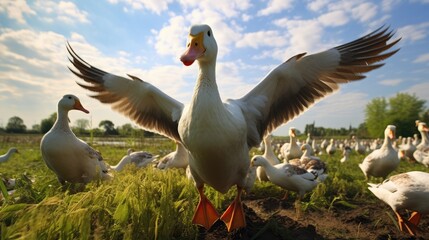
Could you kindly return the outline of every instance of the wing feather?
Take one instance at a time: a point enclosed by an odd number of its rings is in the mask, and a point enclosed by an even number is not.
[[[71,58],[69,59],[75,69],[69,68],[74,74],[85,81],[86,83],[76,82],[79,86],[93,93],[91,97],[100,101],[101,103],[110,104],[113,109],[128,117],[147,130],[155,132],[176,140],[180,142],[180,137],[178,133],[178,124],[183,108],[183,104],[170,97],[151,84],[131,75],[127,78],[114,75],[92,66],[79,57],[68,43],[67,49]]]
[[[308,55],[304,53],[294,56],[274,69],[253,89],[243,97],[235,101],[241,108],[248,123],[248,146],[257,146],[265,135],[272,131],[282,124],[286,123],[303,112],[317,101],[338,89],[340,84],[363,79],[366,73],[381,67],[385,63],[377,63],[397,53],[398,49],[389,52],[385,52],[399,42],[400,38],[389,43],[395,33],[387,27],[381,27],[375,31],[353,41],[316,54]]]

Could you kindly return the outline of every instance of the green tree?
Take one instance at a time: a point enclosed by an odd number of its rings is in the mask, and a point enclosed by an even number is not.
[[[114,124],[112,121],[108,120],[103,120],[99,123],[99,127],[105,128],[103,129],[105,130],[104,133],[106,135],[117,135],[118,133],[119,132],[115,129]]]
[[[57,117],[57,113],[55,112],[48,117],[49,118],[43,119],[41,120],[40,127],[40,132],[44,134],[45,133],[46,133],[51,129],[55,122]]]
[[[121,136],[132,136],[132,135],[135,131],[131,124],[130,123],[126,123],[128,124],[125,124],[118,128],[118,131]]]
[[[86,133],[86,129],[90,126],[89,120],[85,119],[77,119],[75,122],[75,128],[74,126],[73,131],[78,133],[79,134],[84,134]]]
[[[386,126],[386,125],[391,124],[396,126],[396,132],[397,136],[405,136],[403,137],[411,136],[417,132],[415,125],[415,120],[421,120],[425,115],[424,109],[425,101],[417,98],[415,95],[411,95],[407,93],[399,93],[395,96],[390,98],[387,102],[385,98],[376,98],[369,102],[366,107],[366,113],[365,122],[369,137],[381,137]]]
[[[397,136],[411,136],[417,132],[415,125],[415,120],[419,119],[420,113],[423,113],[425,101],[418,99],[415,95],[411,95],[406,93],[397,93],[396,96],[389,99],[389,110],[387,116],[388,116],[389,124],[392,124],[396,126],[396,132]]]
[[[25,133],[26,131],[26,127],[23,120],[19,117],[15,116],[9,119],[6,128],[6,132],[11,133]]]
[[[376,98],[370,101],[366,106],[365,113],[366,115],[365,120],[366,126],[369,136],[374,138],[383,136],[383,132],[386,127],[387,123],[388,104],[385,98],[381,97],[383,98]]]

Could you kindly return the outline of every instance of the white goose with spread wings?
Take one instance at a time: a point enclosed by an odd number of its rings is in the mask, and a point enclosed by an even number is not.
[[[383,66],[375,63],[390,57],[399,50],[384,53],[399,41],[399,39],[387,44],[394,34],[386,28],[380,29],[354,41],[313,55],[299,54],[282,63],[267,75],[256,87],[243,97],[223,102],[219,94],[215,76],[216,69],[217,45],[211,28],[207,25],[196,25],[191,27],[186,52],[181,56],[181,60],[187,67],[196,60],[200,68],[193,96],[189,105],[185,106],[149,83],[132,76],[128,78],[117,76],[96,68],[82,60],[68,44],[71,61],[75,68],[70,70],[89,84],[77,83],[82,87],[95,93],[93,97],[104,103],[111,104],[112,108],[127,116],[144,128],[164,135],[183,144],[190,153],[189,165],[200,195],[200,201],[192,222],[210,228],[218,218],[218,214],[203,193],[204,183],[223,193],[227,192],[234,185],[238,186],[237,197],[221,217],[230,230],[246,226],[241,200],[242,190],[250,163],[249,152],[251,147],[257,147],[265,135],[297,116],[318,100],[339,88],[339,84],[365,78],[362,74]]]

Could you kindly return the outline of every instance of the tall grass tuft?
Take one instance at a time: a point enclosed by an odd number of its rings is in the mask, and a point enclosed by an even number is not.
[[[93,238],[104,239],[147,239],[151,238],[160,239],[189,238],[195,238],[197,232],[191,221],[194,207],[198,198],[194,186],[183,176],[185,172],[178,170],[173,170],[162,172],[152,168],[140,169],[130,166],[125,171],[117,173],[114,180],[102,184],[94,183],[88,185],[84,191],[73,194],[69,192],[60,192],[54,196],[47,197],[38,203],[32,204],[5,204],[0,210],[0,221],[2,225],[2,234],[5,238],[44,239],[89,239]]]

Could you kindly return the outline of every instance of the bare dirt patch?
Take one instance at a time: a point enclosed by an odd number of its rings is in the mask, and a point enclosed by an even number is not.
[[[425,239],[429,239],[429,220],[427,216],[423,217],[419,225],[421,230],[417,237],[413,237],[398,230],[390,216],[395,216],[391,209],[386,205],[382,203],[370,204],[371,205],[355,203],[357,207],[353,208],[341,207],[336,207],[329,210],[310,210],[303,212],[302,217],[297,220],[297,216],[292,199],[284,201],[277,198],[269,197],[261,199],[243,199],[244,208],[246,213],[247,227],[239,230],[228,233],[223,223],[219,221],[208,231],[200,229],[199,239],[294,239],[298,240],[315,239]]]

